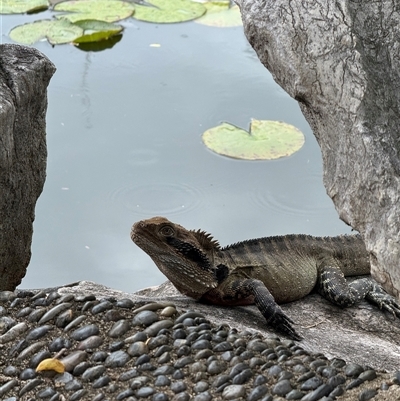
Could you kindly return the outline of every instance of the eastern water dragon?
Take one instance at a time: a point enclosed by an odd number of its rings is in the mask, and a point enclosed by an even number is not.
[[[336,305],[346,307],[365,299],[400,318],[400,304],[374,281],[369,278],[359,278],[349,284],[344,276],[357,276],[370,274],[370,266],[368,254],[360,235],[345,235],[333,237],[317,237],[306,235],[294,235],[275,236],[248,240],[223,247],[209,234],[200,230],[189,230],[162,217],[154,217],[134,223],[131,233],[132,240],[151,257],[159,269],[181,293],[200,301],[217,305],[229,305],[234,306],[255,304],[270,326],[296,340],[302,339],[292,326],[293,322],[278,305],[300,299],[317,287],[321,295]]]

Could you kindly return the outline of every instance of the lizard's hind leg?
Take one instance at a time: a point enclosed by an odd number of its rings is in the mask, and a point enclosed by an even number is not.
[[[366,297],[367,293],[372,290],[372,283],[367,279],[359,279],[349,284],[345,278],[343,273],[340,268],[333,265],[325,265],[319,268],[318,281],[318,291],[325,298],[338,306],[345,307],[353,305]]]
[[[370,278],[357,279],[350,283],[348,283],[339,267],[337,267],[333,264],[328,265],[326,264],[319,268],[318,289],[321,295],[328,300],[337,305],[343,307],[351,306],[364,299],[379,306],[379,308],[387,311],[400,318],[400,305],[395,298],[385,292],[378,284],[373,282]]]

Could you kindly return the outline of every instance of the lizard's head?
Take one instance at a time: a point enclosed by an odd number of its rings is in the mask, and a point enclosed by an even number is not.
[[[179,291],[184,294],[192,297],[198,299],[205,293],[218,285],[215,271],[213,267],[213,252],[219,249],[219,245],[217,241],[213,240],[211,236],[201,231],[190,231],[179,225],[171,222],[167,219],[163,217],[153,217],[153,218],[137,222],[132,226],[131,235],[132,241],[148,254],[153,260],[162,273],[166,276]]]

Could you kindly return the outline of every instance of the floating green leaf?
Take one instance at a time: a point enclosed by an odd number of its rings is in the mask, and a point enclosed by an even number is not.
[[[0,14],[15,14],[31,12],[35,12],[47,9],[48,7],[48,0],[0,0]]]
[[[80,21],[74,24],[67,20],[63,19],[59,20],[42,20],[16,27],[10,32],[10,36],[14,41],[25,44],[32,44],[42,39],[46,38],[53,45],[73,42],[79,44],[102,41],[120,33],[123,29],[122,26],[101,21],[91,20]]]
[[[70,12],[70,14],[63,14],[56,17],[58,18],[67,19],[72,22],[87,20],[96,20],[110,22],[115,22],[130,17],[133,13],[135,9],[133,5],[124,1],[112,0],[74,0],[72,1],[64,1],[57,4],[54,8],[55,11],[63,11]]]
[[[88,52],[97,52],[102,51],[113,48],[121,39],[122,38],[122,34],[118,34],[113,36],[106,40],[104,40],[97,42],[90,42],[78,43],[77,45],[77,49]]]
[[[260,160],[264,159],[269,160],[288,156],[299,150],[303,145],[305,140],[302,132],[295,127],[286,123],[277,121],[259,120],[252,120],[250,127],[249,132],[228,123],[224,123],[205,132],[202,137],[203,141],[208,148],[217,153],[226,156],[239,159],[256,160]]]
[[[66,20],[40,20],[34,22],[18,26],[12,29],[9,35],[12,40],[23,44],[30,45],[40,40],[45,38],[52,44],[61,44],[68,43],[83,35],[83,29],[78,26],[73,24]]]
[[[109,39],[111,37],[118,34],[123,30],[122,26],[102,21],[90,20],[86,20],[82,21],[79,21],[74,24],[77,25],[83,29],[84,33],[83,35],[75,39],[74,38],[74,43],[80,44],[85,43],[97,42]]]
[[[207,10],[207,13],[203,16],[194,22],[209,26],[220,27],[230,27],[241,26],[242,24],[241,16],[239,8],[237,5],[230,7],[230,1],[210,1],[203,3]]]
[[[188,21],[201,17],[206,12],[206,8],[202,4],[188,0],[148,0],[149,6],[137,5],[135,7],[135,13],[133,18],[149,22],[160,23],[172,23]]]

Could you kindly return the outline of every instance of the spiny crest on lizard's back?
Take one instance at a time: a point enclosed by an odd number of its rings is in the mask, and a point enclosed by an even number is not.
[[[268,244],[276,243],[278,244],[287,241],[294,241],[298,240],[302,241],[311,238],[311,236],[304,234],[287,234],[289,235],[284,235],[265,237],[258,238],[246,240],[238,242],[222,247],[222,251],[234,248],[238,248],[244,246],[250,246],[261,243]]]
[[[345,242],[352,245],[354,238],[361,239],[360,234],[352,235],[354,234],[346,235],[348,234],[333,237],[329,236],[321,237],[317,237],[305,234],[286,234],[288,235],[283,235],[264,237],[246,240],[234,243],[221,248],[222,251],[232,249],[236,249],[247,246],[257,245],[261,243],[267,245],[272,244],[283,245],[283,243],[293,243],[306,241],[307,245],[314,243],[329,242],[338,243],[340,244]]]
[[[190,231],[195,237],[199,243],[203,248],[203,250],[209,251],[210,250],[218,250],[222,249],[218,241],[214,239],[212,235],[206,232],[199,229],[197,230],[190,230]]]

